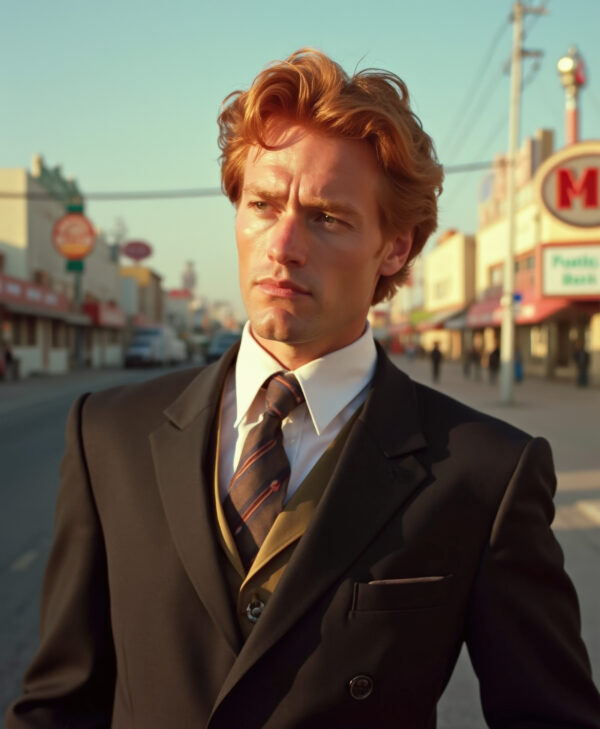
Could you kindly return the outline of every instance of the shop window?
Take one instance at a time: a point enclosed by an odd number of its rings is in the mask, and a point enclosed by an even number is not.
[[[59,320],[53,319],[51,322],[51,344],[52,348],[61,348],[65,346],[65,326],[63,322]]]
[[[548,353],[548,331],[547,327],[538,326],[531,327],[530,339],[531,357],[543,359],[547,357]]]
[[[490,286],[499,286],[503,284],[504,272],[503,265],[491,267],[489,271],[490,282]]]
[[[37,338],[37,321],[35,317],[24,315],[16,315],[14,318],[14,346],[35,346]]]
[[[15,314],[12,317],[12,328],[13,326],[12,341],[14,346],[22,346],[21,323],[21,316]]]
[[[449,279],[444,279],[434,283],[433,289],[434,299],[444,299],[449,295],[451,287],[451,283]]]

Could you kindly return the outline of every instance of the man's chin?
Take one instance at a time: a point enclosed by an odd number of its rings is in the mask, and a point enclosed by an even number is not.
[[[288,315],[286,316],[250,318],[250,326],[252,334],[255,338],[261,340],[291,343],[295,341],[298,336],[298,323],[293,321],[292,317]]]

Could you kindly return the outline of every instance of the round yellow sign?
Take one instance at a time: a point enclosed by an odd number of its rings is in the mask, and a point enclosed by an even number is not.
[[[52,241],[54,246],[60,255],[70,260],[77,260],[82,259],[92,251],[95,243],[95,232],[92,223],[84,215],[77,213],[69,213],[60,218],[54,225],[52,236]]]

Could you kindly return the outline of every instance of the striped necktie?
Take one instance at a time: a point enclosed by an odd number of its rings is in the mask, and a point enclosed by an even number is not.
[[[304,395],[294,375],[278,373],[266,381],[266,409],[261,421],[252,428],[246,438],[238,465],[230,484],[228,494],[223,504],[225,513],[245,569],[249,568],[272,525],[283,506],[290,474],[290,465],[283,446],[282,421],[299,405],[304,401]]]

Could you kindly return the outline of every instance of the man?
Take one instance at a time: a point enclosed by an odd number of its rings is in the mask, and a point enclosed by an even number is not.
[[[366,71],[350,78],[326,56],[306,49],[260,73],[249,91],[229,96],[220,118],[223,186],[235,206],[240,283],[249,318],[240,347],[209,367],[170,374],[155,381],[81,398],[70,415],[55,538],[44,586],[41,648],[27,675],[24,695],[10,710],[7,729],[73,727],[257,729],[435,727],[435,709],[465,640],[480,681],[484,712],[492,727],[600,727],[600,701],[580,637],[577,601],[550,528],[554,479],[549,445],[413,382],[376,349],[365,318],[370,304],[391,294],[434,228],[442,174],[430,140],[411,111],[405,85],[390,73]]]
[[[432,378],[433,382],[438,382],[439,380],[440,371],[442,359],[443,358],[442,353],[439,347],[439,343],[435,342],[432,350],[430,356],[432,367]]]

